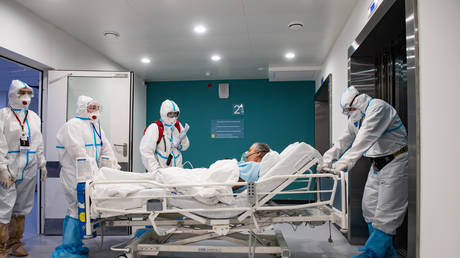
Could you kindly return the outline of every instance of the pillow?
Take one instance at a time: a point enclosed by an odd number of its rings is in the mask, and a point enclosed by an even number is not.
[[[271,151],[264,155],[264,156],[261,161],[260,167],[259,178],[263,177],[280,159],[280,154],[279,156],[278,152],[271,150]]]

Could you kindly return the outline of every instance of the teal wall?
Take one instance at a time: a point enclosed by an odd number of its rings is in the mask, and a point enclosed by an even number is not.
[[[180,108],[181,112],[179,120],[183,125],[186,121],[190,126],[188,136],[191,143],[190,148],[183,153],[184,161],[189,161],[196,167],[207,167],[216,160],[228,158],[240,158],[241,154],[248,149],[253,142],[263,142],[269,144],[272,149],[280,152],[289,144],[298,141],[307,142],[314,147],[314,103],[315,81],[289,82],[270,82],[262,78],[261,80],[192,81],[164,82],[147,82],[147,125],[160,118],[159,112],[161,103],[166,99],[174,100]],[[219,120],[240,119],[244,119],[245,130],[243,139],[211,139],[211,120]],[[227,99],[218,99],[218,83],[229,83],[231,96]],[[233,104],[244,104],[245,116],[234,116],[232,110]]]

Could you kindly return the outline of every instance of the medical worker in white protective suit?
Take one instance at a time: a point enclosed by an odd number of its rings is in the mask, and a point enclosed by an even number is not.
[[[145,133],[140,144],[140,151],[143,163],[148,172],[155,172],[160,168],[168,167],[172,166],[177,167],[182,167],[182,156],[181,151],[184,151],[188,149],[190,144],[187,135],[189,129],[189,125],[185,123],[185,127],[177,120],[180,113],[180,110],[177,104],[171,100],[166,100],[161,104],[160,112],[161,120],[154,121],[153,123],[146,128]]]
[[[111,145],[100,125],[100,104],[91,97],[83,96],[79,96],[77,103],[76,117],[71,119],[60,128],[57,134],[57,147],[59,154],[59,160],[62,167],[60,172],[60,176],[68,203],[67,215],[64,220],[63,227],[63,241],[62,245],[58,246],[52,254],[52,258],[59,257],[85,257],[89,250],[83,246],[80,236],[77,201],[77,174],[91,174],[96,173],[99,167],[108,167],[118,169],[120,168],[118,164]],[[76,166],[77,158],[79,163],[78,169]]]
[[[10,86],[8,96],[8,107],[0,109],[0,124],[1,128],[0,141],[0,216],[0,257],[7,257],[10,250],[13,256],[27,256],[28,254],[24,247],[24,243],[20,242],[24,231],[25,215],[29,213],[33,207],[34,203],[34,196],[37,170],[40,168],[42,175],[42,180],[46,180],[46,161],[44,155],[43,141],[41,131],[41,121],[39,116],[35,112],[28,110],[33,94],[33,89],[23,82],[18,80],[13,80]]]
[[[406,130],[395,109],[383,100],[372,98],[365,94],[360,94],[355,87],[348,87],[342,95],[340,103],[343,113],[349,116],[346,131],[323,156],[323,164],[318,167],[319,172],[323,168],[332,166],[335,170],[350,171],[362,156],[368,157],[372,162],[365,187],[362,202],[363,215],[368,225],[370,235],[361,254],[355,257],[396,257],[396,252],[392,244],[392,237],[395,233],[397,228],[402,224],[408,204],[408,158],[407,135]]]

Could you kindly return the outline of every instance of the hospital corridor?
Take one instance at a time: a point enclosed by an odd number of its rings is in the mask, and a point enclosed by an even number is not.
[[[458,258],[460,241],[459,172],[456,161],[460,155],[459,83],[456,75],[460,70],[460,0],[13,0],[0,0],[0,257],[66,258],[105,257],[130,258],[142,257],[357,258]]]

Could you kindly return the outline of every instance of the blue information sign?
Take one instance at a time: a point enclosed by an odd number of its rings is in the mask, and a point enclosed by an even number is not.
[[[244,122],[243,118],[238,120],[211,120],[211,138],[227,138],[231,139],[244,138]]]

